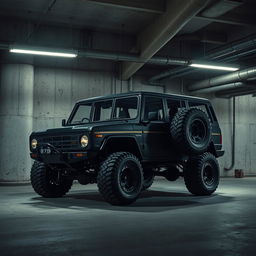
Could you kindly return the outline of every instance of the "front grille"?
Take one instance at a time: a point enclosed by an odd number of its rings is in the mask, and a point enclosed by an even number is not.
[[[77,149],[79,146],[79,136],[77,135],[65,135],[63,136],[44,136],[40,138],[38,138],[38,142],[39,144],[48,143],[60,150],[64,150]]]

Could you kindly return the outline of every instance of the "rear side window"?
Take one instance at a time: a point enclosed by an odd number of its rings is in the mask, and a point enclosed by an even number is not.
[[[115,103],[115,107],[114,116],[115,119],[133,119],[137,117],[138,109],[138,98],[136,97],[128,97],[130,98],[125,98],[117,99]]]
[[[146,97],[145,100],[144,118],[144,120],[158,121],[162,121],[163,119],[163,103],[161,98],[153,97]]]
[[[179,110],[181,109],[181,102],[179,100],[167,99],[167,105],[168,111],[167,113],[168,117],[172,119],[178,111]]]
[[[109,101],[96,102],[94,106],[94,116],[93,121],[106,121],[111,119],[112,108],[113,100],[107,100]]]
[[[198,103],[194,102],[188,102],[190,108],[191,107],[197,108],[205,112],[210,120],[213,121],[212,118],[212,117],[207,106],[207,104]]]

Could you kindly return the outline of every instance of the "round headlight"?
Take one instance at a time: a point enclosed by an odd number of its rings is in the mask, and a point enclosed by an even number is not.
[[[37,141],[38,140],[34,139],[31,141],[31,145],[32,149],[36,149],[37,147]]]
[[[82,136],[80,140],[81,146],[82,147],[87,147],[88,143],[88,138],[85,134],[84,136]]]

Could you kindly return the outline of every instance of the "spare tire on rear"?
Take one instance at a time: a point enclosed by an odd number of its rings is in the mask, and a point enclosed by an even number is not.
[[[200,109],[194,108],[188,109],[182,109],[178,111],[171,121],[171,125],[170,129],[172,138],[177,145],[181,152],[196,155],[201,154],[206,151],[210,144],[212,128],[211,123],[206,113]]]

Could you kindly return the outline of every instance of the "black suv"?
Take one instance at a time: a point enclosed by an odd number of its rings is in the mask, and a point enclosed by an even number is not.
[[[219,166],[216,158],[223,155],[221,131],[211,103],[207,99],[178,95],[144,92],[131,92],[120,94],[91,98],[77,102],[68,120],[62,120],[62,128],[50,129],[40,132],[33,132],[30,137],[30,143],[31,157],[35,160],[31,172],[31,182],[34,189],[38,194],[44,197],[61,197],[70,190],[74,179],[84,185],[91,183],[97,183],[100,192],[106,201],[114,205],[126,205],[135,201],[141,192],[151,186],[155,176],[163,176],[170,181],[174,181],[181,176],[184,178],[187,189],[195,195],[211,195],[216,189],[219,182]]]

